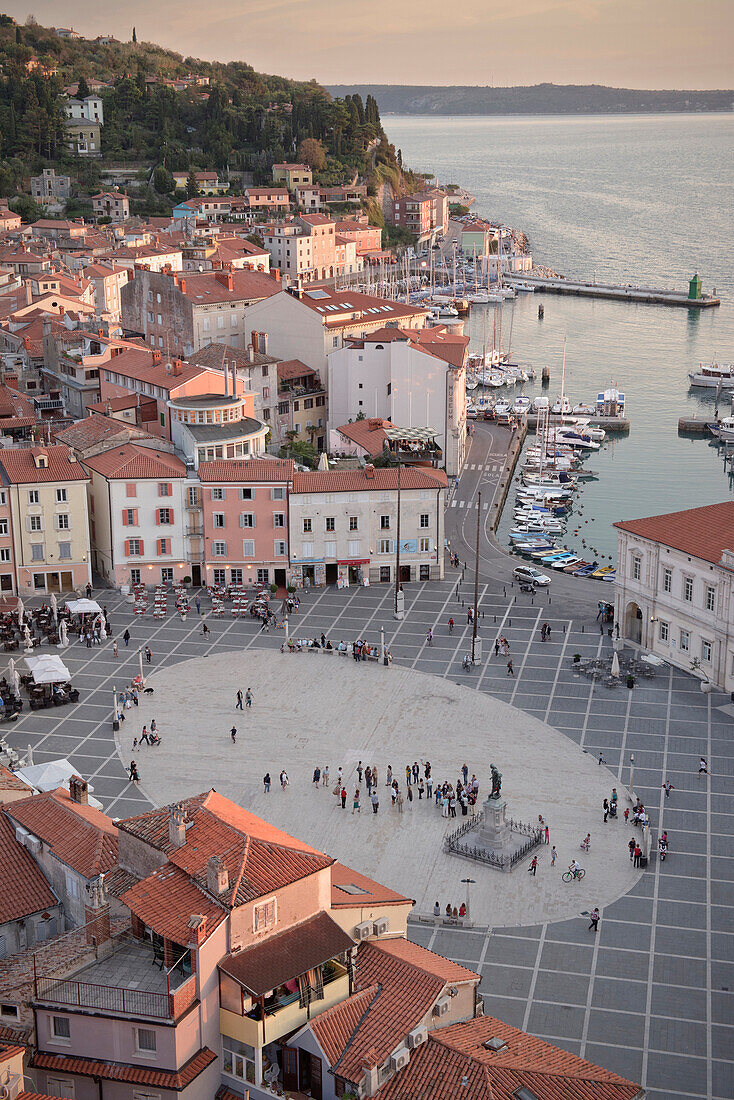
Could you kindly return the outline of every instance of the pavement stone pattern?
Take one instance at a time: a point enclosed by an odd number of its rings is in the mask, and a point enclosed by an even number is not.
[[[561,731],[595,759],[601,750],[620,785],[629,783],[630,752],[636,757],[634,786],[651,812],[655,833],[664,826],[670,834],[670,855],[662,865],[656,859],[625,895],[604,908],[596,937],[581,916],[554,923],[463,929],[411,923],[411,938],[481,971],[486,1010],[645,1085],[652,1100],[677,1097],[729,1100],[734,1094],[734,973],[734,886],[733,833],[734,743],[728,696],[701,693],[697,679],[669,667],[634,688],[609,690],[573,675],[570,656],[611,653],[611,642],[594,621],[597,599],[609,597],[608,586],[590,583],[561,598],[565,578],[554,579],[551,595],[522,596],[509,585],[511,569],[505,560],[494,576],[480,576],[482,664],[464,673],[460,661],[471,645],[465,609],[474,591],[469,572],[457,595],[458,572],[450,570],[445,582],[407,585],[405,620],[393,621],[391,592],[384,586],[336,591],[331,588],[304,593],[297,633],[305,637],[324,632],[332,639],[363,637],[376,644],[383,624],[396,668],[414,668],[501,699]],[[129,783],[111,730],[112,686],[123,687],[138,670],[137,646],[151,645],[154,669],[241,648],[279,652],[282,632],[261,633],[254,620],[207,619],[213,634],[203,639],[197,616],[135,619],[131,606],[111,590],[97,594],[107,605],[121,654],[115,660],[110,643],[91,651],[77,643],[62,653],[80,693],[80,703],[51,711],[25,712],[17,723],[3,725],[3,736],[22,753],[31,744],[36,762],[69,756],[111,815],[124,818],[149,806],[145,793]],[[507,677],[505,662],[488,656],[496,631],[510,642],[517,677]],[[542,644],[539,631],[544,620],[552,625],[551,641]],[[710,776],[697,775],[699,755],[708,758]],[[199,705],[207,706],[207,678],[202,674]],[[139,754],[142,777],[155,748]],[[667,776],[676,788],[667,800],[660,785]],[[202,754],[200,786],[208,783],[206,754]],[[120,638],[127,625],[133,637],[127,651]],[[434,646],[425,644],[428,627],[434,627]],[[450,614],[458,624],[452,636],[446,626]],[[304,654],[293,661],[322,659]],[[606,825],[622,833],[622,822]]]

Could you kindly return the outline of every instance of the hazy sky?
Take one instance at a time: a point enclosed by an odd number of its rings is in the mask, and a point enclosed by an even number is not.
[[[87,37],[106,32],[127,40],[135,23],[138,40],[154,41],[187,55],[219,60],[245,60],[259,70],[304,79],[314,77],[322,83],[476,84],[593,83],[642,88],[731,88],[734,84],[734,0],[459,0],[458,4],[439,0],[233,0],[208,4],[195,0],[130,0],[123,4],[106,0],[84,6],[76,0],[31,0],[22,6],[6,0],[5,9],[21,21],[31,11],[42,25],[72,25]]]

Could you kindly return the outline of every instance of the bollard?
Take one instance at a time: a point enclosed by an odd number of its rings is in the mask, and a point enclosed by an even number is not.
[[[583,633],[585,632],[584,629],[584,624],[582,624],[581,632]]]
[[[462,598],[461,603],[462,609],[465,606],[464,601]]]
[[[508,620],[508,628],[511,628],[512,626],[512,619]]]
[[[493,620],[496,625],[497,619],[497,618],[496,614],[493,616]]]
[[[566,632],[566,626],[564,623],[563,629],[563,633],[565,636]]]
[[[535,597],[531,596],[531,605],[534,606],[534,598]]]
[[[482,619],[486,618],[485,617],[485,614],[483,610],[482,612]]]

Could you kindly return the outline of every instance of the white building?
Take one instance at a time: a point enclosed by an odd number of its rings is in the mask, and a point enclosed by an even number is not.
[[[397,563],[398,513],[398,469],[368,466],[363,469],[296,473],[288,501],[290,542],[289,583],[309,586],[336,582],[340,587],[368,583],[394,583]],[[444,516],[447,481],[444,471],[409,466],[400,471],[400,579],[401,583],[443,579]]]
[[[371,333],[361,340],[354,340],[328,355],[329,430],[333,431],[361,413],[368,418],[380,418],[404,428],[431,427],[436,433],[435,440],[443,452],[446,471],[450,476],[459,476],[464,466],[466,435],[466,407],[465,366],[469,337],[450,334],[442,327],[411,330],[387,326]]]
[[[618,557],[615,604],[616,619],[623,637],[642,646],[673,664],[687,670],[694,669],[724,691],[734,691],[734,501],[614,524],[618,530]]]
[[[95,122],[102,126],[104,125],[103,110],[103,105],[101,97],[97,95],[90,95],[81,99],[69,98],[64,105],[66,115],[69,119]]]

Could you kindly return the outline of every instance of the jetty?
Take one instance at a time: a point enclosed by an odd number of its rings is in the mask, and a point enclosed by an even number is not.
[[[715,419],[713,413],[708,419],[692,417],[680,417],[678,423],[678,435],[688,435],[709,436],[713,439],[708,427],[709,423],[714,423]]]
[[[683,307],[691,309],[702,309],[720,306],[722,300],[714,294],[704,294],[700,288],[700,281],[696,275],[692,280],[687,291],[682,291],[630,285],[620,285],[592,282],[587,282],[558,277],[547,277],[524,272],[518,275],[508,274],[503,275],[503,281],[509,285],[516,281],[532,284],[538,292],[561,294],[584,297]]]
[[[561,427],[573,429],[574,425],[573,421],[580,419],[589,422],[590,426],[599,427],[610,433],[627,433],[630,429],[630,419],[626,417],[614,416],[601,416],[594,414],[579,416],[568,414],[563,415],[550,413],[549,418],[550,427]],[[537,428],[538,417],[536,413],[528,413],[525,418],[529,430]]]

